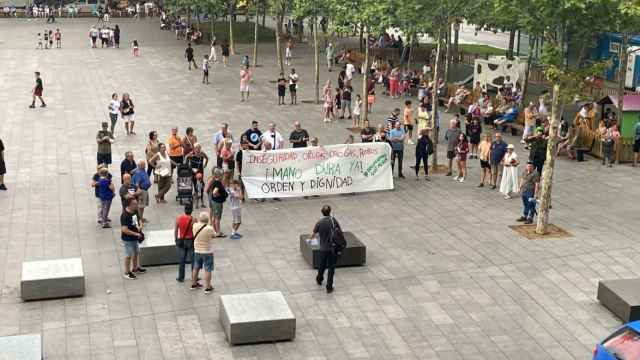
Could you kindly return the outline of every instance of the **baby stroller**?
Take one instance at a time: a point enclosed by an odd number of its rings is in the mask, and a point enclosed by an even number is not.
[[[179,164],[177,168],[177,194],[176,199],[181,205],[184,203],[192,203],[193,199],[192,190],[193,188],[192,171],[188,164]]]

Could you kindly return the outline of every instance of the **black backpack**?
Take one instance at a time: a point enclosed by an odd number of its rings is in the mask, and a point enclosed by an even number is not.
[[[338,225],[333,217],[331,217],[331,222],[332,226],[331,233],[331,238],[332,250],[334,254],[340,256],[346,247],[347,243],[343,233],[339,225]]]

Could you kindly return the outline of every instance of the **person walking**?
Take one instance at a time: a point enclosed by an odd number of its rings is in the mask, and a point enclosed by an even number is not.
[[[144,235],[142,231],[142,225],[138,222],[137,213],[138,205],[135,197],[128,200],[127,205],[124,209],[120,218],[121,230],[121,239],[123,243],[125,256],[124,261],[124,278],[128,280],[136,280],[136,274],[143,274],[148,271],[140,266],[139,257],[139,242],[144,241]]]
[[[191,43],[187,43],[187,47],[185,50],[184,56],[188,63],[188,69],[191,70],[191,69],[192,64],[194,68],[197,69],[197,65],[194,59],[194,50],[191,45]]]
[[[485,181],[487,178],[491,182],[491,167],[490,163],[491,145],[491,134],[485,134],[482,142],[478,146],[478,154],[480,161],[481,175],[481,179],[480,183],[477,187],[484,187]]]
[[[518,167],[519,163],[517,154],[514,150],[514,145],[510,143],[507,147],[507,151],[502,161],[503,167],[503,172],[501,181],[500,186],[500,193],[504,194],[504,198],[508,200],[512,198],[512,194],[519,192],[518,185]]]
[[[456,156],[456,148],[458,145],[459,140],[459,136],[461,132],[455,119],[451,119],[450,122],[449,127],[445,133],[445,140],[447,140],[447,148],[448,170],[446,176],[452,176],[453,160]]]
[[[198,221],[192,227],[192,233],[194,233],[194,257],[192,273],[192,282],[189,290],[196,290],[202,287],[198,282],[198,277],[199,271],[203,268],[205,273],[204,277],[205,285],[204,294],[210,294],[214,289],[212,281],[214,266],[213,240],[216,236],[214,229],[209,223],[209,215],[205,212],[201,212],[198,217]]]
[[[5,148],[3,143],[1,139],[0,140],[0,190],[2,191],[6,191],[7,189],[6,185],[4,183],[4,176],[6,173],[6,167],[4,158],[4,154]]]
[[[214,39],[212,42],[211,41],[209,60],[210,62],[217,63],[218,61],[216,49],[216,45],[217,46],[215,38]]]
[[[118,117],[120,113],[120,102],[118,99],[118,95],[117,93],[113,93],[108,108],[111,125],[110,129],[112,134],[115,134],[115,125],[117,121]]]
[[[208,85],[209,83],[209,60],[207,56],[208,55],[204,55],[202,63],[203,76],[202,83]]]
[[[241,102],[247,101],[249,100],[250,90],[250,84],[252,77],[252,73],[250,69],[249,70],[249,65],[245,65],[240,71],[240,86],[241,98]],[[246,93],[246,98],[245,96]]]
[[[178,274],[176,280],[181,283],[184,282],[185,276],[185,268],[187,260],[191,265],[192,274],[194,267],[194,240],[193,227],[194,221],[192,214],[193,209],[191,203],[184,206],[184,214],[179,215],[176,219],[176,222],[174,228],[174,237],[179,256],[179,261]]]
[[[419,179],[419,175],[420,163],[423,162],[424,166],[425,180],[430,181],[428,174],[428,158],[433,152],[433,144],[429,136],[429,129],[421,129],[416,144],[415,155],[416,159],[415,168],[416,181],[420,180]]]
[[[32,90],[32,102],[29,108],[35,108],[36,97],[37,98],[39,99],[41,103],[40,107],[44,107],[43,108],[47,106],[43,99],[43,83],[40,72],[35,72],[35,83],[36,83],[33,89]]]
[[[325,270],[327,270],[327,278],[326,289],[327,293],[332,293],[334,289],[333,285],[335,269],[338,260],[339,254],[334,251],[333,240],[334,232],[341,228],[337,220],[331,216],[331,207],[328,205],[324,205],[321,210],[323,216],[315,225],[308,240],[311,241],[317,236],[319,237],[320,252],[319,250],[319,266],[316,278],[316,283],[321,286],[323,283]]]
[[[165,144],[159,143],[159,152],[150,159],[148,163],[153,164],[154,171],[158,178],[157,185],[157,193],[155,197],[157,203],[166,203],[164,197],[171,187],[172,167],[174,164],[169,155]]]
[[[401,123],[398,120],[395,124],[394,128],[389,131],[388,139],[391,145],[392,151],[391,157],[391,161],[392,173],[395,165],[396,159],[398,160],[398,176],[401,180],[405,178],[402,172],[403,165],[403,161],[404,143],[406,135]]]
[[[96,139],[98,145],[97,154],[97,165],[103,164],[110,165],[112,162],[112,158],[111,145],[114,139],[112,133],[108,130],[108,126],[109,126],[107,122],[102,122],[102,129],[97,132]]]
[[[121,116],[125,126],[125,130],[127,135],[135,135],[135,132],[133,131],[135,122],[135,116],[134,105],[128,93],[123,93],[121,102],[120,106]]]
[[[523,203],[523,215],[516,220],[528,224],[532,224],[536,209],[536,199],[538,195],[538,192],[540,177],[533,162],[529,161],[526,166],[525,171],[520,181],[519,187]]]
[[[466,163],[467,157],[469,150],[469,143],[467,137],[464,133],[460,133],[458,137],[458,144],[456,147],[456,157],[458,169],[458,176],[455,177],[454,180],[459,182],[464,183],[467,171],[466,167]]]
[[[502,138],[502,134],[499,132],[495,134],[495,140],[491,143],[490,150],[491,181],[491,189],[496,189],[498,182],[498,175],[503,173],[503,160],[506,153],[508,145],[504,142]]]

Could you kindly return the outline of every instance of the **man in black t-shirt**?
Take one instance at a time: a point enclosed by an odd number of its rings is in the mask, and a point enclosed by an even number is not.
[[[245,131],[245,133],[248,143],[248,150],[260,150],[262,146],[262,132],[258,129],[259,125],[258,121],[253,120],[251,124],[251,128]]]
[[[198,68],[196,63],[194,59],[194,51],[191,45],[191,43],[188,43],[187,47],[185,50],[185,58],[186,58],[188,62],[189,70],[191,70],[191,66],[193,63],[194,68]]]
[[[331,216],[331,207],[328,205],[324,205],[321,210],[323,216],[315,225],[310,236],[310,241],[318,234],[320,249],[320,263],[316,279],[317,285],[322,285],[324,276],[325,269],[328,269],[328,273],[326,289],[327,293],[333,292],[333,279],[338,258],[338,256],[333,252],[332,233],[332,229],[340,227],[339,223]]]
[[[141,268],[139,262],[139,250],[138,241],[143,240],[144,236],[142,232],[142,227],[139,222],[137,214],[138,208],[138,204],[136,198],[129,198],[120,218],[121,228],[121,239],[123,242],[125,252],[124,267],[125,272],[123,276],[125,279],[132,280],[136,279],[136,275],[133,273],[141,274],[146,273],[146,269]]]
[[[309,140],[309,136],[308,132],[304,129],[302,129],[299,121],[294,122],[294,129],[291,133],[289,139],[290,143],[291,143],[293,148],[307,147],[307,143]]]

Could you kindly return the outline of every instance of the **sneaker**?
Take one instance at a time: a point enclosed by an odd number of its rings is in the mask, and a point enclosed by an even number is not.
[[[183,283],[184,281],[184,279],[182,279],[176,278],[176,281],[180,283]]]
[[[461,177],[457,176],[453,178],[454,181],[458,181],[460,178]]]
[[[29,108],[34,109],[35,108],[35,104],[34,106],[33,104],[29,106]]]
[[[522,216],[517,219],[515,220],[518,222],[523,222],[527,220],[527,218],[523,216]]]
[[[332,286],[331,288],[327,288],[326,290],[327,294],[329,294],[333,292],[334,290],[334,289]]]
[[[464,183],[464,177],[460,177],[458,181],[461,183]]]
[[[111,226],[108,222],[103,224],[102,223],[102,228],[111,228]]]
[[[531,224],[533,223],[533,219],[531,218],[527,218],[524,222],[524,224]]]
[[[446,175],[447,176],[452,176],[452,173],[451,172],[447,172]]]
[[[213,292],[214,288],[212,287],[204,289],[204,293],[207,294],[211,294],[209,293]]]
[[[47,106],[47,105],[43,103],[43,105],[42,103],[40,107],[43,108]]]
[[[476,187],[480,188],[484,187],[484,183],[481,183]]]
[[[511,196],[507,194],[507,195],[504,196],[504,199],[507,200],[511,199],[512,197]]]
[[[410,138],[408,141],[408,144],[413,145],[414,143]]]
[[[5,185],[6,184],[0,184],[0,190],[6,191],[7,189]]]
[[[427,181],[431,181],[431,179],[427,176],[425,176],[424,180]]]
[[[198,283],[194,284],[193,283],[190,287],[190,290],[196,290],[202,287],[202,285]]]
[[[240,238],[237,234],[233,234],[228,238],[235,240]]]
[[[123,277],[128,280],[135,280],[136,278],[136,277],[132,272],[128,272],[128,273],[123,274]]]
[[[147,272],[147,270],[143,268],[138,268],[132,271],[136,272],[135,273],[139,274],[143,274]]]
[[[493,190],[494,190],[498,187],[496,185],[492,185],[491,188]]]

